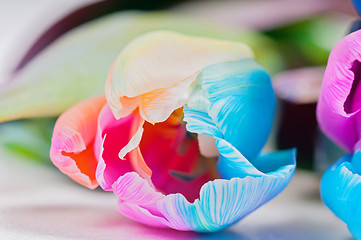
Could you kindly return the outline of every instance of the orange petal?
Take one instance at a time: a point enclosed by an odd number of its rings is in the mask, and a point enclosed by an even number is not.
[[[83,101],[75,105],[62,114],[58,119],[54,128],[50,153],[50,157],[52,161],[62,172],[70,177],[75,181],[91,189],[97,188],[98,184],[95,177],[95,173],[97,162],[94,152],[94,141],[96,133],[98,114],[106,102],[104,96],[100,96]]]

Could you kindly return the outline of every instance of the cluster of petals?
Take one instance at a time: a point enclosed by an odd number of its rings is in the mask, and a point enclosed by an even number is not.
[[[324,77],[322,88],[317,107],[317,118],[320,126],[324,133],[345,150],[349,153],[330,166],[321,179],[321,196],[325,204],[340,218],[346,223],[349,229],[356,239],[361,239],[361,210],[360,206],[361,200],[361,117],[361,45],[361,29],[350,34],[341,40],[333,49],[329,57]]]
[[[242,43],[187,36],[172,32],[158,31],[146,34],[137,38],[124,48],[111,67],[105,86],[105,96],[95,97],[76,104],[60,116],[54,128],[50,155],[53,162],[61,171],[79,183],[92,189],[98,186],[107,191],[112,191],[118,198],[118,211],[131,219],[153,226],[204,232],[220,230],[235,223],[274,197],[286,187],[293,175],[295,168],[295,149],[260,154],[272,127],[275,107],[275,98],[269,76],[253,58],[251,50]]]

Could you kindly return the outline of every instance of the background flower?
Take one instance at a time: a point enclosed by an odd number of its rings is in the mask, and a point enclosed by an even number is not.
[[[337,44],[331,52],[325,74],[321,92],[317,107],[317,113],[318,121],[322,130],[332,139],[338,144],[352,154],[341,158],[330,167],[325,173],[322,178],[321,185],[321,197],[325,204],[340,218],[346,223],[353,236],[357,239],[361,239],[361,213],[359,209],[359,203],[361,199],[360,178],[361,163],[360,154],[360,114],[361,102],[360,81],[361,37],[361,31],[359,30],[348,35]]]
[[[325,74],[321,92],[317,108],[317,118],[321,128],[328,136],[345,149],[350,152],[359,147],[357,143],[360,139],[360,128],[359,119],[361,103],[361,94],[359,84],[359,78],[361,53],[361,31],[357,31],[347,36],[336,45],[330,54]]]

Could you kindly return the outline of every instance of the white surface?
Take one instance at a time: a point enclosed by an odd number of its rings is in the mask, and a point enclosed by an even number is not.
[[[315,240],[348,240],[352,239],[344,223],[337,219],[320,201],[318,191],[319,177],[306,172],[297,172],[289,187],[280,195],[228,230],[214,234],[201,234],[164,229],[151,228],[129,220],[121,215],[116,210],[116,197],[111,193],[104,192],[99,189],[94,191],[86,189],[73,182],[53,167],[29,163],[16,156],[0,152],[0,239],[95,239],[99,240],[106,239],[218,239],[265,240],[271,239],[284,240],[296,240],[300,239]]]

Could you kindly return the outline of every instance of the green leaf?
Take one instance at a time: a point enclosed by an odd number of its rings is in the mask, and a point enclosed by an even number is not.
[[[256,33],[248,32],[236,33],[218,29],[214,26],[203,24],[187,18],[163,12],[144,13],[140,12],[121,12],[97,19],[81,26],[63,35],[53,43],[42,51],[21,70],[13,81],[2,87],[0,91],[0,122],[24,118],[51,116],[57,116],[75,103],[90,97],[104,93],[104,86],[108,71],[113,61],[125,45],[137,36],[153,30],[171,30],[190,35],[218,38],[244,42],[250,45],[255,52],[257,60],[268,70],[272,73],[282,67],[282,60],[273,49],[273,43],[266,38]]]

